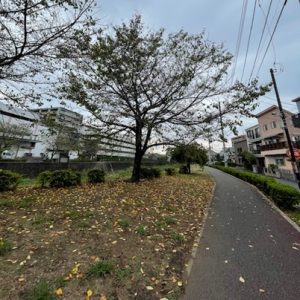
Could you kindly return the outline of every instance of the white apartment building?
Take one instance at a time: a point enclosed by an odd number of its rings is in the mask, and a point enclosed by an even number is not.
[[[2,156],[4,158],[13,159],[23,157],[40,157],[40,155],[46,151],[46,146],[41,135],[48,129],[41,125],[38,114],[25,110],[7,105],[0,102],[0,126],[1,130],[0,135],[0,143],[1,149],[4,149]]]
[[[95,137],[99,143],[96,155],[97,159],[134,158],[135,147],[133,142],[129,138],[120,136],[112,138],[101,137],[97,128],[91,126],[83,125],[83,116],[75,112],[73,112],[62,107],[50,108],[43,108],[32,110],[26,110],[7,105],[0,102],[0,143],[1,155],[3,159],[29,158],[29,157],[43,160],[48,159],[61,160],[61,157],[68,157],[71,159],[76,159],[80,156],[81,152],[80,148],[83,138]],[[58,136],[50,133],[49,128],[42,124],[45,116],[49,117],[57,124],[61,125],[59,127],[61,131]],[[66,141],[57,141],[62,138]]]

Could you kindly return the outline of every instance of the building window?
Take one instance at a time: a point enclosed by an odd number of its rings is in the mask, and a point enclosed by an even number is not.
[[[255,138],[259,138],[260,136],[260,132],[259,128],[255,128]]]
[[[271,124],[271,128],[273,129],[277,127],[276,122],[277,121],[272,121]]]
[[[285,165],[284,164],[284,159],[282,158],[278,158],[280,159],[275,159],[275,161],[276,165],[281,166]]]
[[[264,126],[263,124],[263,130],[266,131],[268,130],[268,127],[266,123]]]

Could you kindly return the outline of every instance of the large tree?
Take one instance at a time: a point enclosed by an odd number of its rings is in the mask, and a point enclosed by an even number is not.
[[[53,58],[62,57],[63,52],[62,49],[71,43],[73,35],[77,32],[81,31],[94,21],[88,15],[95,0],[0,0],[0,99],[11,100],[20,103],[27,96],[31,96],[36,84],[49,82],[49,74],[53,73],[56,68],[59,64],[53,62]],[[47,78],[36,75],[41,73],[47,74]]]
[[[247,85],[237,82],[232,86],[228,87],[223,83],[233,57],[223,47],[207,40],[204,33],[192,35],[182,31],[167,36],[162,29],[154,32],[145,29],[140,16],[136,16],[128,23],[113,27],[112,31],[107,32],[99,31],[96,39],[84,39],[84,44],[82,37],[78,40],[78,47],[72,48],[73,55],[78,57],[66,80],[66,84],[62,88],[63,96],[76,101],[94,115],[98,122],[100,128],[114,132],[126,131],[131,133],[135,140],[135,156],[132,177],[133,181],[138,182],[140,178],[140,170],[142,159],[146,151],[151,147],[195,139],[206,125],[219,117],[217,101],[221,100],[223,104],[222,114],[233,113],[233,118],[229,121],[237,120],[241,114],[245,114],[255,107],[254,100],[267,91],[268,87],[259,87],[255,80]]]

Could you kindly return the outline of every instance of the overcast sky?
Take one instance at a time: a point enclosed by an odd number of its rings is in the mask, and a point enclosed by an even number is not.
[[[182,1],[172,0],[98,0],[97,15],[103,25],[119,24],[123,21],[127,22],[134,14],[138,13],[142,15],[145,24],[152,29],[165,28],[167,32],[174,32],[182,29],[190,33],[200,33],[205,29],[208,38],[215,42],[223,43],[232,54],[236,54],[238,33],[243,4],[243,0],[233,0],[229,1],[219,0],[188,0]],[[278,70],[276,74],[277,82],[284,108],[296,112],[296,105],[290,101],[300,95],[300,4],[298,0],[288,0],[273,39],[273,43],[270,47],[259,73],[258,69],[267,45],[283,4],[285,0],[259,0],[257,4],[253,27],[243,80],[247,82],[249,78],[257,51],[270,1],[272,1],[267,26],[263,38],[256,65],[253,72],[253,76],[257,76],[262,84],[271,81],[269,69],[272,67]],[[244,26],[237,63],[235,78],[241,80],[242,73],[254,6],[254,0],[249,0],[247,7]],[[260,97],[259,101],[260,105],[257,112],[262,110],[277,102],[273,91],[266,96],[271,98]],[[243,134],[243,129],[255,124],[256,119],[244,119],[244,125],[239,131]],[[219,145],[214,146],[219,149]]]

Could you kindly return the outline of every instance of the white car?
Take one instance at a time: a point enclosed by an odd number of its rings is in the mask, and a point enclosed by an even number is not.
[[[1,155],[1,158],[4,159],[14,159],[14,157],[15,153],[13,151],[9,150],[4,150]]]

